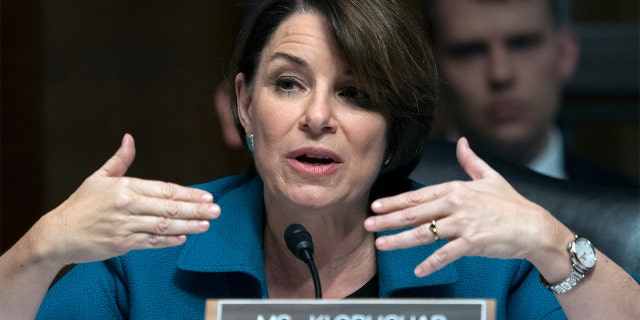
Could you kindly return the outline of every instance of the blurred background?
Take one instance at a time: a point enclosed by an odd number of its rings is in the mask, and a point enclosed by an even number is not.
[[[125,132],[131,133],[136,141],[137,157],[128,175],[188,185],[207,181],[243,171],[248,162],[248,152],[227,148],[223,142],[212,97],[230,58],[235,35],[245,8],[240,0],[138,1],[115,0],[102,2],[71,0],[58,1],[4,0],[1,4],[1,145],[0,252],[4,252],[42,215],[63,201],[116,151]],[[570,9],[582,48],[579,71],[568,89],[560,120],[584,157],[636,179],[640,178],[639,29],[639,5],[637,0],[616,1],[582,0],[574,2]]]

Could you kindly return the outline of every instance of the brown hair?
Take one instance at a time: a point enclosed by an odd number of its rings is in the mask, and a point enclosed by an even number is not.
[[[371,110],[381,113],[388,123],[387,150],[384,158],[390,160],[383,168],[383,173],[401,170],[405,176],[415,165],[421,156],[422,142],[431,129],[437,97],[438,79],[434,60],[422,21],[400,2],[392,0],[266,0],[252,12],[239,34],[235,53],[230,65],[228,79],[234,79],[236,74],[243,73],[248,86],[252,87],[263,49],[281,23],[295,13],[310,12],[322,15],[326,19],[340,49],[355,75],[359,86],[369,97]],[[233,87],[232,108],[238,131],[243,141],[246,134],[238,119],[235,91]]]

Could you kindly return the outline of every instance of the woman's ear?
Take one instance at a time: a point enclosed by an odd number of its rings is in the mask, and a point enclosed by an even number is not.
[[[216,88],[214,98],[214,106],[219,119],[223,135],[223,140],[227,146],[235,149],[243,147],[243,143],[238,134],[233,115],[230,108],[231,104],[230,102],[231,96],[231,87],[226,80],[222,80]]]
[[[251,128],[251,115],[249,111],[251,104],[251,95],[248,83],[245,82],[244,73],[237,73],[235,80],[235,88],[237,100],[237,110],[239,119],[244,129],[247,134],[251,133],[250,126]]]

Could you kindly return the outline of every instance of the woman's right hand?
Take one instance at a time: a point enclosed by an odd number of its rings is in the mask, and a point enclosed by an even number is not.
[[[164,182],[138,179],[123,176],[135,158],[135,148],[133,138],[128,134],[123,137],[121,146],[113,157],[106,162],[101,168],[85,180],[81,186],[61,205],[41,218],[30,232],[36,254],[42,258],[61,265],[102,260],[122,255],[134,249],[159,248],[181,245],[186,241],[186,235],[204,232],[209,229],[209,220],[217,218],[220,213],[220,207],[214,203],[212,195],[204,191]]]

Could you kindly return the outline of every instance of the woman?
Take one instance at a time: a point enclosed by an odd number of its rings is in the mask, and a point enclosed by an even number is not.
[[[92,176],[62,205],[46,215],[1,259],[2,315],[33,317],[57,271],[65,264],[109,260],[78,265],[49,291],[40,308],[40,317],[93,318],[203,318],[204,299],[249,297],[278,298],[313,298],[314,288],[306,266],[289,253],[282,235],[291,222],[305,225],[315,239],[315,257],[325,298],[363,297],[476,297],[497,299],[498,318],[575,318],[632,317],[638,313],[639,288],[632,278],[599,252],[597,266],[568,293],[555,296],[540,284],[539,275],[552,284],[568,277],[569,255],[564,247],[574,234],[543,209],[518,195],[500,176],[474,155],[463,138],[458,145],[458,159],[473,180],[419,188],[404,178],[421,153],[414,149],[430,122],[435,102],[436,75],[428,45],[424,43],[416,20],[395,1],[320,1],[272,0],[259,7],[241,33],[232,68],[235,102],[233,109],[239,131],[255,157],[255,172],[200,185],[195,189],[123,177],[135,154],[131,136],[126,135],[117,154]],[[464,256],[478,256],[520,259],[490,259]],[[161,250],[133,250],[143,248],[166,248]]]

